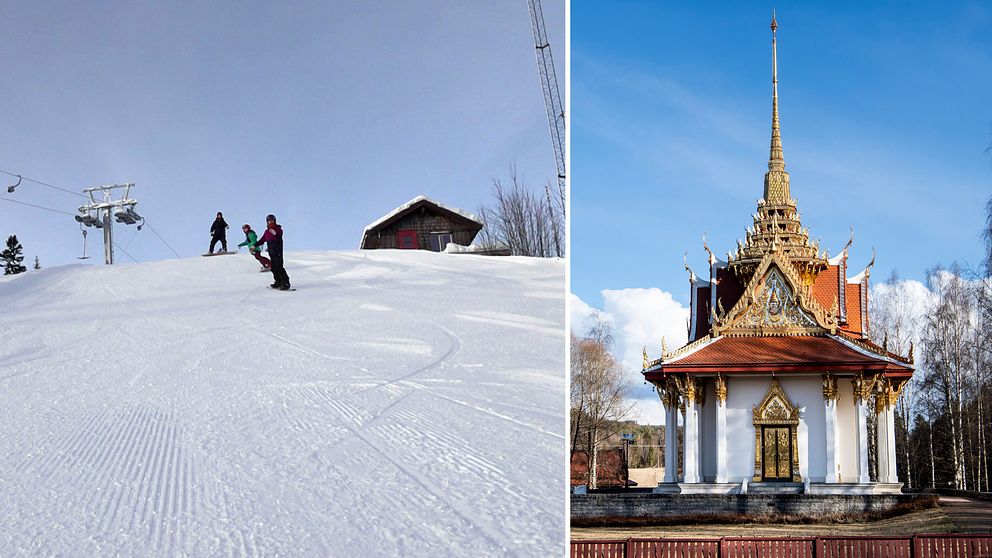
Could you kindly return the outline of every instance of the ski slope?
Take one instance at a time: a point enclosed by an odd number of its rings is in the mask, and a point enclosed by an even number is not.
[[[271,279],[248,254],[113,266],[69,265],[0,279],[0,555],[143,556],[560,556],[565,554],[565,346],[564,265],[562,261],[394,251],[287,252],[286,266],[296,293],[268,289]]]

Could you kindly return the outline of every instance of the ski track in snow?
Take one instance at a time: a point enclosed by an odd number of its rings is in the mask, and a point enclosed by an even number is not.
[[[340,555],[359,551],[374,555],[562,555],[565,551],[564,323],[563,264],[559,261],[380,251],[291,253],[286,265],[298,293],[273,293],[248,255],[117,266],[70,266],[0,280],[0,303],[10,308],[0,329],[7,341],[0,351],[0,523],[0,545],[12,554],[207,556]]]

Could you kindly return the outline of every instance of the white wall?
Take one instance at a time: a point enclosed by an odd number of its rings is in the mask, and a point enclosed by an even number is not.
[[[808,455],[804,456],[800,453],[800,461],[806,456],[805,469],[808,476],[812,482],[824,482],[826,474],[826,450],[825,446],[826,432],[826,423],[822,389],[822,376],[818,374],[813,376],[797,377],[779,377],[780,382],[787,395],[795,405],[801,408],[805,407],[804,420],[808,432],[806,448]]]
[[[754,432],[752,406],[759,404],[770,386],[770,377],[755,378],[736,376],[727,376],[728,395],[727,400],[727,467],[728,481],[740,483],[744,478],[750,482],[754,473],[755,434]]]
[[[754,473],[755,434],[752,407],[760,404],[771,385],[771,376],[748,377],[728,376],[727,424],[728,481],[739,482],[745,478],[750,481]],[[781,385],[792,402],[800,408],[807,407],[804,416],[808,431],[807,456],[800,455],[800,460],[806,459],[804,467],[813,482],[823,482],[826,475],[826,462],[825,439],[826,434],[821,375],[808,376],[778,376]],[[715,443],[715,413],[711,419],[712,429],[707,439],[711,445]],[[706,451],[714,455],[711,474],[715,476],[715,447]]]

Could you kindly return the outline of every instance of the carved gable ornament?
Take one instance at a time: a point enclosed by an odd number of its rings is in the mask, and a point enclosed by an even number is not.
[[[788,329],[805,328],[813,328],[817,326],[815,319],[808,313],[802,310],[788,284],[776,267],[772,268],[767,274],[763,287],[755,302],[746,309],[738,324],[747,327]]]
[[[730,311],[714,317],[714,333],[718,335],[769,336],[837,333],[837,320],[834,309],[827,313],[813,298],[810,286],[804,285],[794,267],[780,253],[772,252],[765,256],[745,289],[745,293]]]
[[[755,426],[774,424],[786,424],[797,425],[799,421],[799,410],[791,401],[782,388],[777,378],[773,378],[772,383],[761,404],[752,408],[753,416],[753,422]]]

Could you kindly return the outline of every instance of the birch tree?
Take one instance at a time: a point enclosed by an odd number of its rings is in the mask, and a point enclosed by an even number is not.
[[[631,388],[625,377],[623,365],[615,359],[611,352],[612,345],[608,327],[601,322],[594,328],[591,336],[580,339],[572,334],[571,340],[570,433],[572,455],[584,445],[588,452],[590,460],[590,487],[596,488],[596,455],[599,445],[613,434],[617,424],[628,416],[632,408],[628,398]]]
[[[943,403],[950,422],[950,432],[955,488],[966,489],[967,479],[964,449],[964,396],[972,364],[971,352],[974,323],[967,286],[960,276],[960,269],[954,265],[950,271],[935,268],[928,273],[927,284],[935,299],[935,304],[927,316],[924,328],[924,364],[926,368],[924,384],[935,389],[942,395]]]

